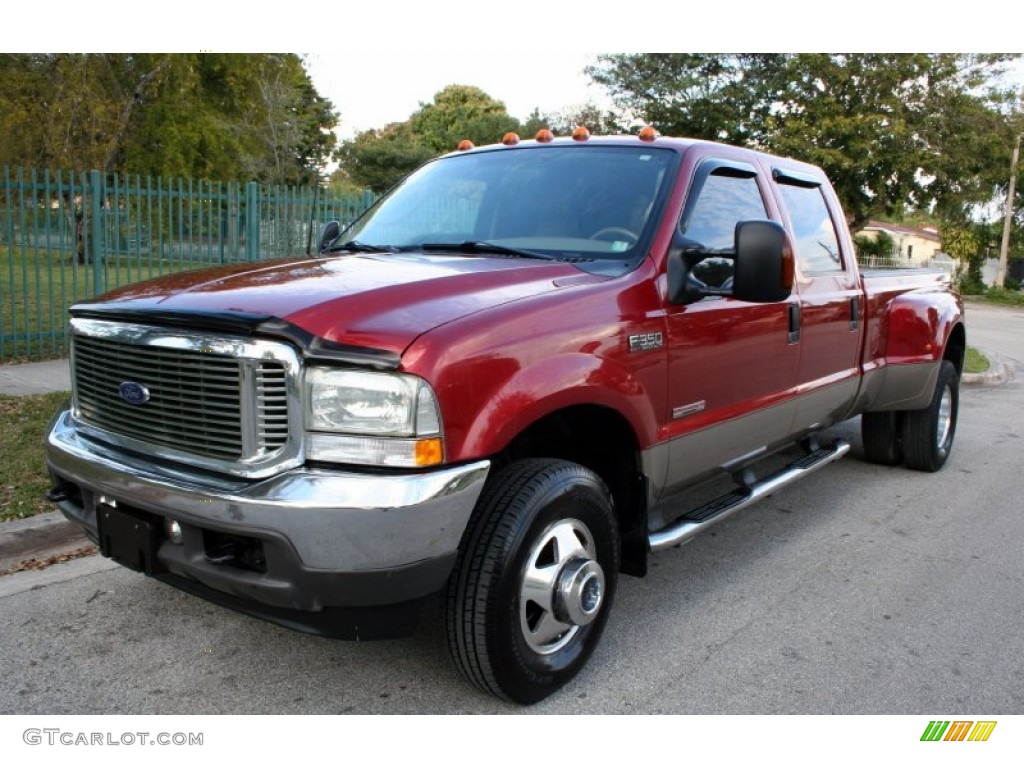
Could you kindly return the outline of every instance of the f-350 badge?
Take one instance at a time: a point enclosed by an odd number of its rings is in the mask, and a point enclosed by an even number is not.
[[[629,352],[640,352],[657,350],[663,348],[663,336],[662,332],[654,332],[650,333],[632,335],[628,337],[629,348]]]

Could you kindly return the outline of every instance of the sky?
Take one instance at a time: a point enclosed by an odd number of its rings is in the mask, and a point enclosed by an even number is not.
[[[306,54],[310,74],[319,92],[332,100],[340,115],[339,137],[346,139],[361,131],[405,119],[448,84],[474,85],[505,104],[510,115],[523,120],[536,108],[547,114],[589,102],[611,109],[610,96],[584,74],[585,67],[596,62],[597,53],[630,51],[813,50],[905,51],[910,40],[933,51],[1022,51],[1024,42],[1013,24],[1001,29],[983,14],[958,15],[954,23],[941,14],[923,15],[913,7],[895,8],[890,0],[859,0],[857,13],[828,21],[811,10],[817,5],[803,0],[732,0],[727,19],[716,4],[684,4],[674,0],[636,0],[628,5],[591,0],[581,3],[456,4],[454,0],[414,3],[379,1],[373,8],[342,14],[331,46],[318,38]],[[1015,81],[1024,86],[1023,64],[1016,71]]]
[[[336,132],[341,140],[349,139],[361,131],[404,120],[446,86],[453,84],[476,86],[505,104],[509,114],[524,121],[536,107],[546,115],[591,102],[607,109],[615,109],[604,87],[593,83],[583,72],[587,66],[596,63],[597,53],[559,47],[547,48],[532,61],[529,53],[497,49],[490,51],[468,51],[440,46],[426,52],[410,45],[371,66],[371,71],[353,76],[351,51],[326,49],[304,55],[310,75],[319,93],[332,101],[341,118]],[[1008,77],[1024,88],[1024,62],[1019,62]]]
[[[292,5],[252,4],[243,11],[207,0],[175,0],[174,4],[140,6],[137,0],[104,0],[102,13],[78,0],[48,0],[46,4],[8,3],[0,30],[0,51],[294,51],[305,55],[315,86],[340,112],[339,134],[344,140],[359,131],[403,120],[448,84],[475,85],[505,104],[510,115],[524,120],[534,108],[550,113],[591,101],[610,107],[610,99],[582,73],[599,53],[634,51],[829,51],[906,51],[909,45],[928,50],[961,51],[1024,50],[1018,24],[994,24],[991,12],[925,13],[917,4],[898,4],[888,0],[858,0],[855,10],[821,12],[821,3],[808,0],[732,0],[727,6],[671,0],[580,0],[571,3],[548,0],[472,3],[461,0],[375,0],[371,3],[308,0]],[[1017,80],[1024,83],[1024,67]]]
[[[318,92],[332,101],[340,114],[339,136],[344,139],[353,137],[357,132],[405,120],[423,103],[431,101],[436,93],[451,84],[474,85],[505,104],[510,115],[523,120],[537,107],[543,113],[552,113],[589,102],[610,107],[610,101],[602,88],[594,84],[583,73],[585,67],[595,62],[596,54],[561,50],[546,53],[541,66],[509,67],[508,57],[499,51],[491,55],[479,54],[468,56],[461,52],[435,51],[428,56],[410,55],[408,60],[394,62],[394,66],[376,69],[372,77],[352,77],[351,55],[341,51],[325,51],[306,54],[307,68]]]

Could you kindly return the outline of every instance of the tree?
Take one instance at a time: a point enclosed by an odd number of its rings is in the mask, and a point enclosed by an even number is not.
[[[601,108],[595,104],[588,102],[567,107],[541,119],[546,124],[539,127],[547,127],[559,136],[571,135],[574,129],[579,126],[586,127],[592,135],[612,135],[624,132],[624,128],[620,124],[615,114]],[[528,131],[524,126],[524,134],[529,137],[535,136],[536,130]],[[541,117],[537,111],[531,117]]]
[[[617,104],[637,121],[654,126],[664,134],[743,144],[756,144],[760,138],[761,128],[772,108],[775,95],[781,90],[787,57],[780,54],[703,54],[666,53],[662,54],[613,54],[598,57],[598,64],[587,68],[587,74],[596,82],[606,87]]]
[[[859,235],[854,238],[857,253],[858,257],[879,258],[883,259],[893,257],[895,250],[895,242],[889,234],[883,231],[878,231],[874,238],[868,237],[863,235]]]
[[[424,162],[437,155],[434,150],[424,145],[413,133],[408,123],[393,123],[381,129],[372,129],[358,133],[354,139],[343,142],[337,154],[337,158],[345,174],[354,184],[382,193],[387,190]]]
[[[437,93],[431,102],[425,103],[404,122],[390,124],[381,129],[373,129],[362,132],[353,139],[343,143],[336,156],[351,180],[378,192],[383,192],[428,159],[455,150],[461,140],[468,139],[476,144],[492,143],[500,140],[507,131],[521,131],[521,122],[508,114],[503,103],[494,99],[478,88],[464,85],[450,85]]]
[[[169,68],[170,55],[40,54],[5,54],[0,65],[0,134],[4,137],[0,147],[0,160],[9,163],[69,166],[80,169],[93,168],[109,171],[118,169],[136,110],[152,95],[162,73]]]
[[[958,281],[961,292],[968,294],[984,293],[984,284],[982,280],[982,264],[984,260],[984,242],[979,232],[980,228],[975,226],[949,223],[942,227],[941,233],[944,251],[960,263]]]
[[[171,176],[182,175],[222,179],[249,178],[278,183],[299,183],[329,158],[336,140],[330,129],[338,122],[332,104],[317,93],[300,58],[292,54],[0,54],[0,163]]]
[[[875,215],[901,213],[906,207],[964,211],[971,204],[987,200],[998,181],[991,149],[1006,140],[1006,123],[998,109],[999,95],[989,87],[1001,66],[1018,55],[919,54],[620,54],[603,56],[587,71],[594,80],[608,87],[619,105],[665,133],[738,143],[804,159],[822,167],[833,181],[854,230]]]
[[[509,115],[503,102],[494,99],[477,87],[461,85],[449,85],[436,94],[432,102],[420,105],[420,109],[413,113],[408,121],[410,130],[420,143],[438,154],[454,150],[462,139],[468,139],[476,144],[492,143],[499,140],[507,131],[519,131],[520,122]]]

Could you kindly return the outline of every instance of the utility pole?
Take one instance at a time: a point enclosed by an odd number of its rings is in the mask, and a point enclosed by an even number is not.
[[[1013,211],[1017,170],[1021,142],[1023,134],[1018,134],[1014,150],[1012,156],[1009,186],[1005,209],[1004,224],[1000,249],[999,265],[995,282],[995,287],[1004,288],[1008,265],[1008,259],[1009,241]]]

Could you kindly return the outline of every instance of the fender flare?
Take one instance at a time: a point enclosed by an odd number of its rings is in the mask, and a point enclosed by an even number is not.
[[[607,359],[584,354],[570,354],[537,361],[531,366],[517,370],[500,384],[482,403],[481,408],[475,415],[457,452],[466,456],[484,456],[495,455],[508,446],[519,434],[544,418],[561,410],[577,406],[599,406],[619,414],[631,428],[639,446],[654,442],[657,422],[653,401],[640,382],[624,368]]]

